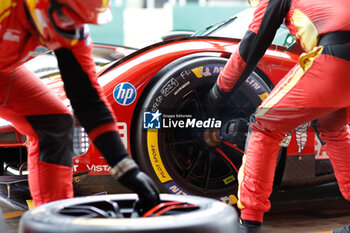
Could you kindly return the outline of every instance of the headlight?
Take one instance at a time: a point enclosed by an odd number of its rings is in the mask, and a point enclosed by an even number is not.
[[[73,144],[74,150],[77,155],[81,155],[86,153],[91,143],[86,132],[85,131],[81,126],[76,126],[78,127],[75,127],[73,139]]]

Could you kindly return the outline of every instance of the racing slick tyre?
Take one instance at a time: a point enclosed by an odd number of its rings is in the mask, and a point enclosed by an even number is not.
[[[94,232],[115,233],[176,233],[238,233],[238,215],[234,208],[212,199],[193,196],[185,196],[166,194],[160,194],[161,204],[147,212],[141,217],[137,210],[137,202],[138,198],[136,194],[119,194],[115,195],[103,195],[69,199],[48,203],[33,209],[25,213],[21,218],[19,228],[19,233],[90,233]]]
[[[237,202],[237,173],[242,161],[243,148],[239,148],[233,143],[212,139],[217,138],[219,129],[223,123],[229,120],[242,118],[247,119],[266,96],[270,90],[264,81],[255,73],[248,78],[226,103],[221,106],[206,106],[208,93],[227,61],[225,58],[203,56],[189,59],[182,59],[169,64],[158,73],[145,88],[138,104],[134,119],[132,132],[134,136],[132,143],[134,150],[132,154],[142,169],[146,172],[158,183],[161,190],[170,193],[188,195],[190,194],[215,198],[232,205]],[[246,132],[240,132],[242,137],[246,138]]]

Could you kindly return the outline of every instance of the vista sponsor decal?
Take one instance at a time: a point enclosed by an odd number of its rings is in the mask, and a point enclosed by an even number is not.
[[[144,129],[150,129],[171,128],[221,128],[222,122],[214,118],[198,119],[189,114],[161,114],[158,109],[156,112],[144,112],[143,125]]]

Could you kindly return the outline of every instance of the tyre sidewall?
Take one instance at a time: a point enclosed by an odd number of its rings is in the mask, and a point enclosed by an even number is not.
[[[53,202],[38,207],[25,213],[22,217],[20,221],[19,233],[90,233],[94,232],[115,233],[137,233],[141,232],[146,233],[154,232],[173,233],[177,232],[192,233],[200,233],[204,232],[211,233],[227,233],[238,232],[238,217],[234,208],[214,200],[207,198],[192,196],[184,196],[165,194],[161,194],[161,200],[166,201],[173,201],[193,204],[199,207],[199,209],[182,214],[143,218],[128,218],[118,219],[114,218],[106,219],[107,218],[92,219],[79,217],[65,216],[58,212],[66,207],[82,204],[84,205],[95,202],[106,200],[121,200],[126,199],[137,200],[137,195],[133,194],[123,194],[121,195],[112,195],[76,198]]]
[[[203,57],[186,61],[180,64],[176,63],[171,67],[166,67],[166,72],[160,72],[160,75],[156,76],[145,90],[143,94],[144,100],[138,114],[136,124],[138,127],[135,134],[136,140],[136,159],[142,169],[152,176],[158,183],[162,190],[170,193],[184,195],[202,195],[202,193],[193,193],[184,188],[185,184],[178,181],[171,170],[169,164],[164,160],[163,155],[168,152],[160,145],[161,129],[146,129],[143,127],[145,112],[159,112],[163,114],[173,114],[173,110],[186,94],[190,93],[193,89],[207,91],[215,83],[219,74],[224,67],[227,61],[225,58]],[[257,74],[253,73],[236,92],[242,92],[254,106],[253,111],[267,95],[269,89],[266,84],[262,81]],[[237,191],[237,185],[233,185],[224,192],[223,195],[217,196],[210,194],[205,196],[213,197],[229,204],[235,204],[237,201],[236,195]]]

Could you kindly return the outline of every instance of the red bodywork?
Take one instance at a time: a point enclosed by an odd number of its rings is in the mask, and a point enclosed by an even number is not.
[[[169,41],[161,42],[134,52],[133,49],[121,48],[111,46],[97,45],[94,47],[102,49],[110,49],[115,51],[119,50],[128,53],[133,52],[121,59],[104,66],[99,72],[99,81],[117,117],[118,122],[119,132],[124,143],[131,155],[135,153],[134,149],[135,145],[131,144],[132,132],[136,126],[132,125],[136,106],[146,86],[155,75],[164,67],[168,64],[182,57],[193,54],[200,53],[215,54],[215,56],[228,58],[240,40],[223,38],[199,37],[188,37],[190,38],[177,39]],[[271,46],[259,63],[257,67],[270,81],[274,85],[293,67],[298,60],[299,54],[295,52],[282,51],[286,48]],[[78,173],[90,170],[89,175],[108,175],[110,168],[94,146],[91,143],[86,153],[73,158],[74,173]],[[316,155],[316,159],[329,159],[322,151],[320,146],[315,147],[315,135],[313,131],[309,130],[307,143],[301,153],[299,153],[294,134],[288,149],[288,156]],[[131,103],[127,105],[121,105],[114,100],[113,92],[117,85],[125,82],[131,84],[136,90],[136,99]],[[46,79],[47,85],[64,100],[65,96],[59,76],[52,76]],[[24,147],[26,143],[24,139],[20,140],[20,134],[15,131],[19,141],[9,143],[1,142],[0,147]],[[9,126],[0,127],[0,133],[5,133],[15,130]]]
[[[101,71],[102,74],[99,79],[109,102],[110,102],[119,122],[125,122],[127,126],[126,131],[126,136],[123,128],[121,134],[122,138],[127,136],[127,149],[133,155],[133,145],[130,144],[130,132],[132,132],[132,120],[136,105],[144,89],[150,80],[165,66],[171,62],[184,56],[196,53],[218,53],[223,57],[229,57],[234,48],[238,42],[237,40],[232,40],[213,38],[209,39],[210,38],[193,38],[167,42],[149,47],[137,52],[130,57],[127,57],[111,68],[108,67]],[[283,52],[271,47],[259,64],[258,67],[271,81],[275,85],[295,64],[300,55],[288,52]],[[89,174],[108,174],[106,163],[93,146],[90,147],[87,153],[73,159],[75,171],[83,171],[90,167],[95,164],[95,168]],[[127,82],[133,85],[137,91],[137,95],[136,99],[132,104],[125,106],[118,104],[114,99],[112,94],[115,87],[121,82]],[[303,150],[303,154],[314,154],[314,137],[310,136],[307,145]],[[290,155],[297,154],[298,149],[293,140],[288,150]]]

